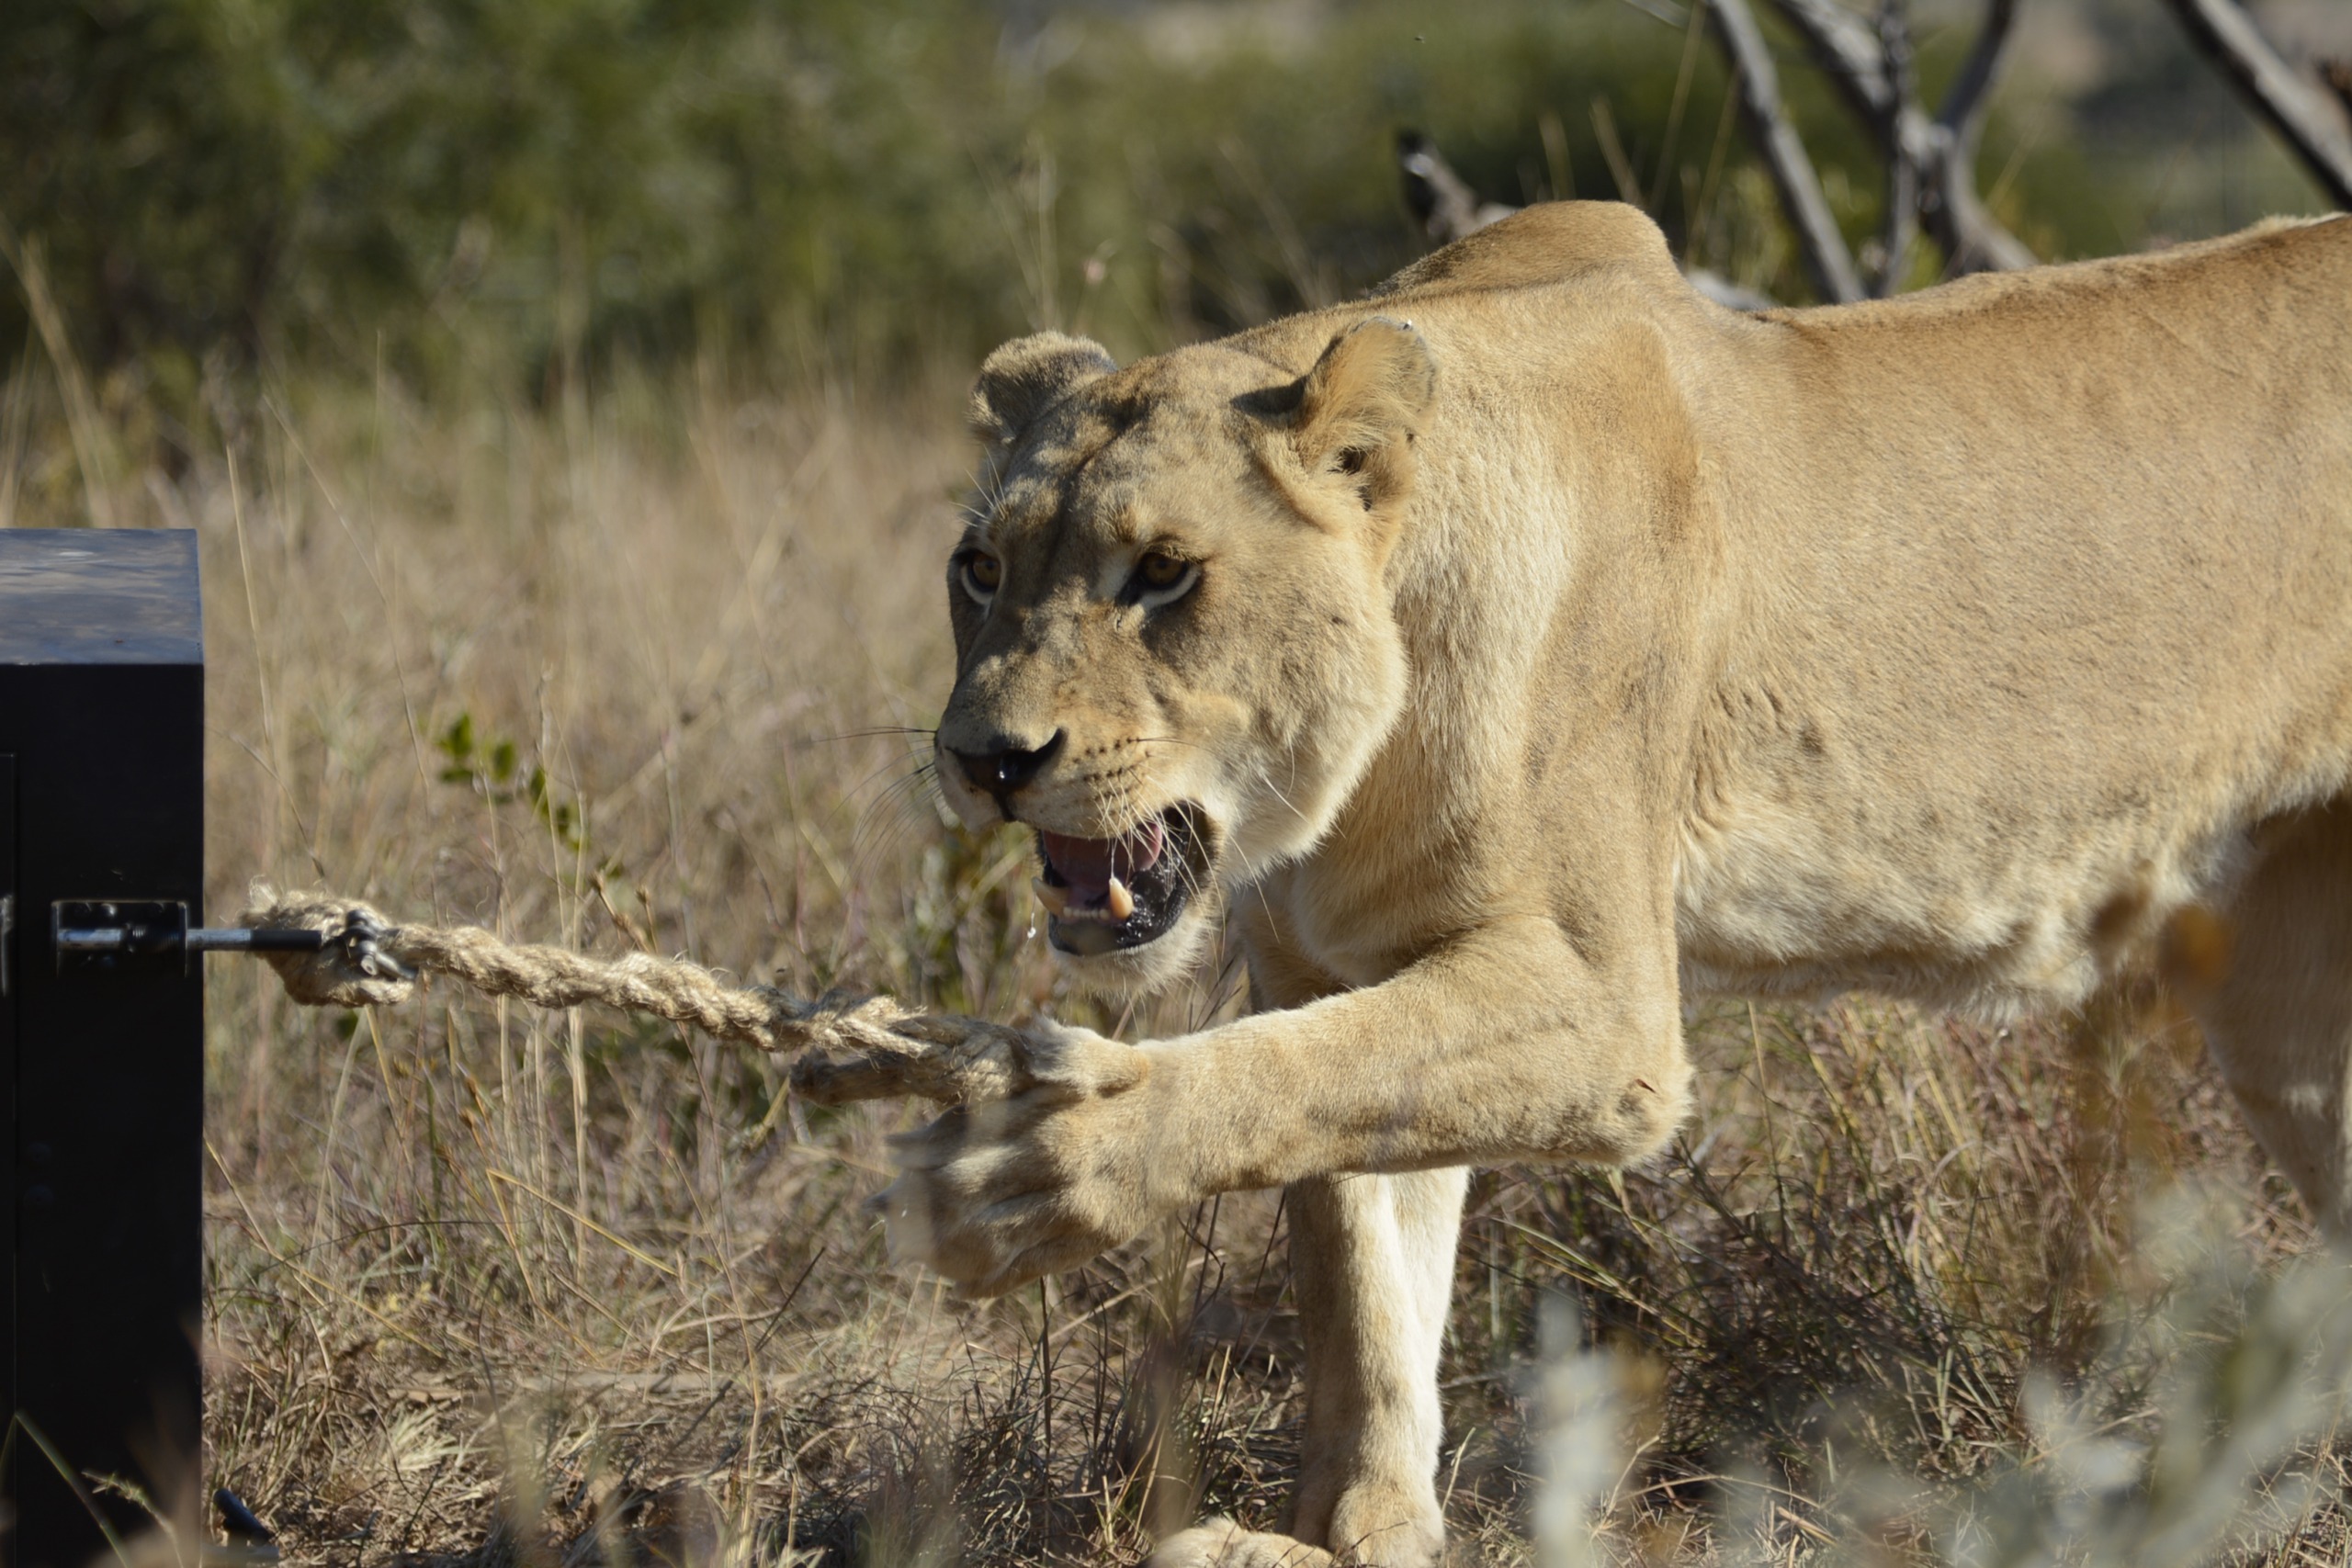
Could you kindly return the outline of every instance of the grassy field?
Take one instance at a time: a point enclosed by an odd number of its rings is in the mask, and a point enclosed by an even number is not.
[[[186,525],[201,535],[209,663],[209,914],[232,919],[254,877],[601,953],[672,953],[808,992],[842,984],[1010,1021],[1044,1010],[1139,1039],[1238,1005],[1222,956],[1186,991],[1115,1016],[1062,992],[1035,925],[1023,835],[975,841],[946,823],[917,771],[950,674],[942,577],[972,457],[957,421],[974,352],[1024,322],[1091,331],[1123,353],[1183,341],[1369,284],[1422,243],[1396,205],[1394,132],[1426,129],[1487,197],[1641,196],[1691,260],[1797,299],[1807,286],[1690,7],[1636,0],[1169,5],[262,5],[51,8],[2,24],[0,525]],[[303,1563],[1133,1564],[1158,1533],[1215,1510],[1276,1526],[1301,1441],[1300,1338],[1278,1195],[1232,1194],[1060,1280],[977,1305],[889,1269],[865,1212],[911,1107],[817,1111],[781,1096],[781,1064],[645,1021],[492,1007],[445,989],[366,1015],[295,1010],[257,965],[218,958],[210,970],[207,1184],[208,1481],[235,1489]],[[2081,1017],[1994,1028],[1854,999],[1815,1012],[1713,1006],[1691,1018],[1699,1108],[1671,1155],[1638,1172],[1487,1171],[1473,1185],[1446,1363],[1442,1486],[1460,1562],[2342,1564],[2352,1552],[2342,1413],[2352,1321],[2296,1200],[2251,1145],[2189,1024],[2138,995]],[[1979,167],[1988,203],[2053,259],[2219,231],[2316,196],[2147,0],[2039,0],[2025,15]],[[1786,90],[1849,237],[1877,231],[1878,174],[1862,131],[1785,39]],[[1922,80],[1960,69],[1980,6],[1915,6]],[[2312,57],[2350,47],[2325,0],[2263,7]]]
[[[1297,1460],[1300,1344],[1275,1194],[1230,1195],[1065,1279],[979,1305],[890,1270],[861,1200],[880,1187],[904,1107],[822,1111],[779,1100],[780,1065],[668,1028],[602,1015],[545,1017],[442,991],[362,1016],[293,1010],[258,966],[216,959],[209,984],[208,1461],[303,1562],[1012,1563],[1137,1561],[1155,1532],[1215,1509],[1271,1527]],[[684,373],[536,407],[419,408],[389,384],[334,395],[220,394],[221,456],[172,474],[76,455],[47,378],[20,375],[0,400],[0,523],[79,521],[93,470],[118,521],[197,528],[208,585],[210,912],[225,919],[254,876],[362,895],[390,910],[593,948],[675,953],[809,991],[843,983],[1010,1019],[1044,1007],[1137,1037],[1233,1006],[1230,968],[1127,1017],[1062,996],[1033,920],[1023,837],[974,840],[945,825],[914,770],[950,671],[940,576],[968,461],[951,377],[879,398],[842,383],[757,398]],[[1716,1007],[1693,1019],[1700,1109],[1670,1157],[1636,1173],[1496,1170],[1474,1185],[1445,1371],[1444,1492],[1463,1561],[1529,1561],[1529,1509],[1564,1442],[1600,1517],[1600,1562],[2341,1562],[2352,1537],[2330,1412],[2287,1400],[2303,1343],[2343,1347],[2324,1288],[2284,1263],[2312,1243],[2299,1206],[2245,1136],[2192,1031],[2156,1003],[2116,1001],[2091,1018],[1991,1029],[1856,1000],[1811,1013]],[[2077,1541],[2075,1559],[2032,1556],[2030,1525]]]

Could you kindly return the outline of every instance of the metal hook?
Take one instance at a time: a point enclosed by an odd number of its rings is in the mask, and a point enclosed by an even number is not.
[[[360,908],[348,910],[344,929],[329,940],[341,950],[345,963],[369,977],[407,980],[415,978],[415,972],[380,946],[397,928],[385,925]]]

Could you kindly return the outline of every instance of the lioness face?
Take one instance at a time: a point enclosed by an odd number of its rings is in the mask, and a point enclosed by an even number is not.
[[[1264,361],[1223,347],[1184,351],[1119,372],[1094,344],[1046,333],[992,355],[975,394],[975,424],[989,446],[991,483],[949,563],[948,588],[958,656],[957,680],[936,734],[937,774],[949,803],[975,829],[1014,820],[1035,829],[1052,943],[1090,986],[1116,992],[1168,984],[1197,955],[1228,889],[1310,848],[1328,828],[1397,714],[1406,668],[1382,573],[1410,478],[1414,426],[1432,390],[1427,348],[1408,327],[1376,319],[1340,336],[1308,376],[1288,383]]]

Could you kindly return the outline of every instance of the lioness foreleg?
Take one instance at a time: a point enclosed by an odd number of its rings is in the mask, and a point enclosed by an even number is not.
[[[955,1111],[898,1143],[899,1178],[881,1198],[898,1247],[978,1291],[997,1294],[1130,1238],[1159,1218],[1221,1191],[1266,1188],[1342,1172],[1397,1172],[1532,1160],[1634,1161],[1659,1147],[1682,1115],[1690,1071],[1681,1045],[1671,932],[1662,925],[1638,943],[1616,931],[1605,949],[1576,943],[1555,920],[1530,916],[1494,920],[1456,939],[1385,982],[1180,1038],[1125,1048],[1080,1030],[1056,1029],[1051,1056],[1086,1066],[989,1104]]]
[[[1467,1170],[1455,1168],[1391,1176],[1340,1176],[1309,1179],[1288,1189],[1292,1262],[1307,1355],[1308,1391],[1305,1456],[1291,1529],[1297,1538],[1329,1547],[1345,1561],[1396,1568],[1419,1568],[1438,1559],[1444,1529],[1434,1481],[1442,1431],[1436,1382]]]

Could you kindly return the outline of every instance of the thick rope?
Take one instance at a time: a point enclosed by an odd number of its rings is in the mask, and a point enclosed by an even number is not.
[[[552,1010],[591,1005],[654,1015],[770,1052],[800,1052],[790,1072],[795,1090],[820,1104],[909,1094],[947,1103],[995,1099],[1015,1092],[1027,1077],[1025,1038],[1016,1030],[962,1016],[909,1012],[888,998],[834,991],[808,1001],[769,986],[734,986],[693,962],[635,953],[607,962],[554,946],[511,944],[482,928],[395,924],[364,902],[318,891],[281,893],[256,882],[240,920],[244,926],[321,931],[330,941],[317,953],[261,953],[295,1002],[319,1008],[399,1004],[413,995],[421,976],[443,975],[489,997],[507,996]]]

